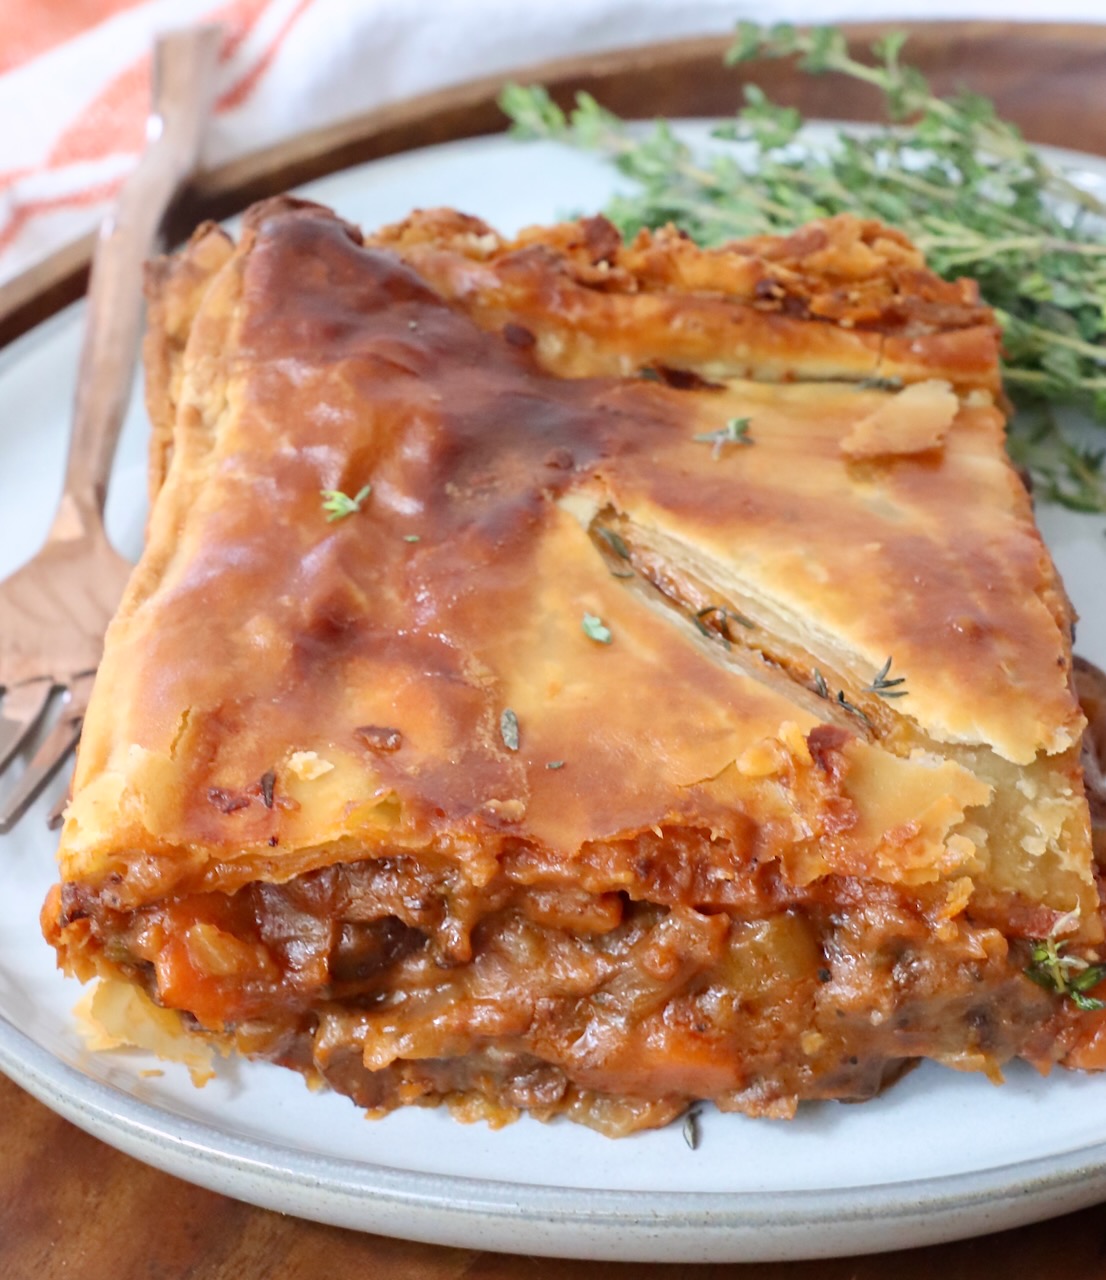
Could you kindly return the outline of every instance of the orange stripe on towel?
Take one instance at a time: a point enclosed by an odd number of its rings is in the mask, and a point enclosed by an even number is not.
[[[0,74],[9,71],[96,26],[118,13],[144,2],[144,0],[9,0],[0,4]]]
[[[26,224],[34,217],[68,208],[81,208],[113,197],[124,179],[120,176],[111,180],[66,195],[32,201],[16,207],[7,221],[0,230],[0,253],[4,252],[15,239]]]
[[[209,16],[209,21],[225,23],[228,28],[228,33],[220,52],[221,61],[227,61],[232,57],[256,25],[257,21],[269,6],[272,0],[231,0],[227,4],[213,10]]]
[[[253,67],[221,96],[216,105],[216,109],[220,111],[230,110],[242,104],[249,96],[274,60],[291,28],[311,4],[313,0],[299,0]]]
[[[99,159],[110,154],[139,152],[143,144],[150,93],[150,56],[144,55],[121,73],[82,109],[77,119],[59,135],[47,159],[46,167],[52,169],[79,162]]]

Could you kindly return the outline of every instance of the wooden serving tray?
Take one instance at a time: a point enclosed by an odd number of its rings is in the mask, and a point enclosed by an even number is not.
[[[144,1166],[82,1133],[0,1077],[0,1276],[17,1278],[73,1274],[85,1280],[186,1280],[342,1280],[346,1277],[415,1280],[675,1280],[692,1269],[673,1266],[619,1266],[512,1257],[388,1240],[288,1218],[227,1199]],[[1106,27],[941,22],[914,27],[908,54],[942,93],[965,86],[987,95],[1034,140],[1106,154]],[[519,70],[514,79],[545,82],[562,103],[584,88],[623,116],[725,116],[738,104],[743,77],[814,117],[872,119],[878,103],[874,91],[840,78],[810,79],[777,62],[727,71],[720,60],[728,39],[714,37],[557,62]],[[499,77],[420,97],[295,139],[205,173],[176,212],[173,225],[180,238],[201,218],[227,216],[256,199],[351,165],[413,148],[500,130],[504,122],[495,105]],[[967,1276],[1016,1275],[1038,1280],[1106,1280],[1106,1205],[994,1237],[875,1257],[794,1263],[695,1267],[696,1280],[915,1280]],[[56,254],[0,290],[0,344],[6,343],[83,293],[91,239]],[[888,28],[870,25],[847,28],[854,45],[863,46]]]

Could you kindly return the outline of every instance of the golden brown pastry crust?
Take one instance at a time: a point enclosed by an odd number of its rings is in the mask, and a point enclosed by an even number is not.
[[[698,369],[712,377],[754,377],[776,381],[946,378],[959,390],[981,389],[999,395],[998,327],[972,281],[945,282],[926,270],[921,256],[898,231],[845,214],[812,224],[788,237],[760,237],[714,250],[702,250],[671,227],[652,234],[642,231],[632,245],[623,247],[613,227],[600,217],[525,231],[514,241],[504,241],[482,221],[448,210],[430,210],[379,232],[369,243],[395,248],[444,296],[461,304],[485,329],[520,322],[537,337],[537,353],[545,367],[563,376],[627,375],[653,363]]]
[[[604,1065],[569,1062],[567,1013],[515,1014],[489,1036],[562,1075],[556,1110],[632,1093],[644,1107],[635,1123],[659,1123],[696,1095],[767,1114],[786,1113],[800,1096],[838,1096],[877,1088],[891,1061],[918,1053],[989,1070],[1013,1052],[1046,1063],[1064,1054],[1066,1013],[1023,978],[1017,940],[1065,926],[1086,944],[1101,938],[1078,751],[1082,718],[1071,688],[1070,615],[1026,496],[1003,451],[994,327],[968,284],[946,285],[896,232],[848,219],[704,254],[674,233],[643,236],[627,249],[597,220],[529,232],[507,244],[481,223],[443,210],[412,217],[365,242],[329,211],[287,199],[260,205],[233,249],[212,230],[152,274],[151,411],[157,488],[147,549],[108,636],[62,841],[62,887],[43,917],[65,963],[80,972],[119,973],[106,939],[131,957],[122,968],[212,1031],[292,1007],[313,1011],[314,1067],[367,1104],[389,1106],[408,1094],[499,1096],[498,1077],[474,1047],[473,1007],[508,998],[487,974],[521,920],[568,947],[573,911],[586,935],[624,939],[626,960],[678,937],[671,1000],[699,1000],[711,982],[735,981],[755,927],[785,938],[796,1002],[788,1054],[773,1083],[753,1085],[766,1068],[734,1055],[731,1030],[702,1050],[701,1075],[671,1025],[662,1038],[683,1065],[667,1074],[656,1063],[634,1084],[632,1063],[661,1032],[638,1025]],[[397,989],[428,992],[424,953],[459,968],[457,1076],[428,1075],[407,1060],[442,1056],[349,1025],[328,966],[339,967],[341,937],[368,900],[423,940],[383,943]],[[833,1055],[849,1043],[811,1005],[843,918],[859,956],[896,931],[949,982],[919,1006],[926,1031],[909,1040],[879,1038],[864,1009],[848,1015],[867,1085]],[[325,881],[327,900],[296,909],[330,927],[310,984],[270,938],[271,915]],[[965,1021],[972,966],[982,965],[1008,1030],[983,1037]],[[359,511],[328,523],[320,493],[371,488]],[[428,879],[417,893],[383,886],[391,867],[422,867]],[[906,696],[892,701],[871,686],[887,658]],[[594,951],[563,965],[613,982]],[[665,1076],[661,1111],[651,1111],[649,1071]],[[896,378],[908,389],[850,385],[865,377]],[[448,899],[443,915],[396,904]]]
[[[204,223],[194,233],[185,252],[148,263],[146,272],[147,330],[142,349],[146,373],[146,403],[151,426],[149,453],[149,496],[151,507],[165,479],[171,454],[186,343],[209,283],[232,255],[234,246],[229,236],[214,224]]]

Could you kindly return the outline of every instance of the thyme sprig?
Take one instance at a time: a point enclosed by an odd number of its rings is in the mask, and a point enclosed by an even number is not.
[[[865,692],[870,692],[887,699],[894,699],[907,696],[909,690],[896,688],[905,683],[906,677],[888,678],[893,658],[889,656],[870,684],[865,687]]]
[[[873,724],[871,720],[862,708],[848,700],[843,690],[839,690],[836,696],[835,702],[846,712],[863,723],[866,727],[871,728]]]
[[[1106,448],[1074,442],[1062,431],[1048,405],[1043,404],[1024,411],[1018,423],[1019,429],[1008,434],[1007,446],[1012,459],[1032,476],[1034,494],[1043,501],[1055,503],[1085,513],[1103,513],[1103,464],[1106,459]]]
[[[612,634],[609,628],[597,614],[585,613],[582,619],[582,631],[592,640],[601,644],[608,645],[612,643]]]
[[[938,98],[918,70],[902,62],[905,33],[893,33],[871,45],[871,62],[854,57],[842,32],[830,26],[802,31],[786,23],[767,28],[743,21],[726,59],[731,65],[757,58],[795,57],[810,74],[841,74],[879,89],[891,125],[841,134],[824,147],[800,139],[801,113],[773,102],[756,85],[743,86],[744,104],[714,135],[746,146],[697,154],[662,119],[644,134],[631,129],[588,94],[577,94],[575,109],[565,114],[541,87],[507,86],[500,100],[517,136],[557,140],[605,155],[638,189],[613,197],[605,211],[627,237],[672,222],[707,246],[739,237],[792,230],[805,221],[847,211],[885,221],[906,231],[937,273],[949,279],[974,275],[1004,330],[1006,386],[1019,409],[1069,404],[1106,425],[1106,203],[1027,143],[1015,126],[999,118],[989,100],[967,93]],[[1052,418],[1017,416],[1011,430],[1011,449],[1029,468],[1041,497],[1077,510],[1106,512],[1106,483],[1098,451],[1079,448]]]
[[[701,1112],[697,1107],[693,1107],[686,1114],[682,1128],[683,1140],[692,1152],[698,1149],[700,1142],[700,1124]]]
[[[723,427],[708,433],[696,434],[693,438],[695,442],[712,444],[712,458],[717,459],[727,445],[751,445],[756,442],[747,434],[752,420],[747,417],[735,417],[726,421]]]
[[[895,376],[891,377],[872,376],[861,380],[856,383],[857,389],[863,390],[900,391],[904,385],[903,378]]]
[[[631,554],[623,538],[614,530],[599,526],[596,530],[598,535],[608,545],[618,558],[628,561],[631,559]]]
[[[1077,956],[1065,954],[1067,943],[1051,934],[1047,938],[1034,941],[1031,952],[1031,964],[1025,969],[1026,976],[1043,988],[1068,998],[1081,1009],[1089,1011],[1106,1008],[1106,1001],[1085,994],[1106,979],[1106,965],[1091,963]]]
[[[501,714],[499,723],[501,739],[508,750],[518,752],[520,740],[519,731],[519,723],[517,715],[512,708],[505,708]]]
[[[371,484],[366,484],[352,497],[341,491],[324,489],[320,491],[320,495],[323,499],[323,509],[327,514],[327,521],[332,522],[345,518],[352,514],[360,511],[364,502],[371,493],[372,489]]]
[[[818,668],[812,668],[812,679],[815,693],[821,698],[835,702],[841,709],[858,720],[867,728],[872,728],[872,721],[862,708],[851,702],[846,696],[844,691],[839,689],[835,697],[831,696],[830,690],[824,676]]]
[[[598,525],[595,529],[596,536],[602,541],[613,555],[604,557],[609,571],[613,577],[620,579],[628,579],[636,576],[633,568],[628,566],[631,559],[631,554],[625,542],[619,534],[613,530]]]

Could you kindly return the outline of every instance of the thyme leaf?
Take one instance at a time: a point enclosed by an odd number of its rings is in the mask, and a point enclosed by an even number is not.
[[[843,690],[838,690],[836,697],[831,699],[829,687],[822,673],[818,668],[813,668],[812,675],[814,690],[819,697],[833,701],[844,711],[860,721],[868,728],[872,728],[872,722],[862,708],[851,702],[846,696]]]
[[[1106,478],[1103,473],[1106,448],[1076,444],[1061,426],[1048,405],[1040,405],[1016,415],[1007,434],[1007,448],[1014,462],[1030,473],[1035,497],[1079,512],[1106,514]]]
[[[872,727],[872,722],[862,708],[854,704],[847,699],[843,690],[839,690],[835,700],[838,705],[849,714],[861,721],[864,725],[870,728]]]
[[[612,634],[610,630],[603,622],[601,618],[590,613],[584,613],[582,620],[582,629],[589,638],[598,643],[608,645],[612,643]]]
[[[559,770],[563,768],[565,764],[564,760],[549,761],[545,766],[547,770]]]
[[[332,522],[342,519],[361,510],[363,503],[371,493],[372,488],[371,484],[365,484],[353,498],[339,490],[324,489],[320,491],[323,502],[323,509],[327,514],[327,521]]]
[[[881,697],[891,699],[907,696],[908,690],[895,688],[905,683],[905,677],[888,678],[893,658],[889,656],[870,684],[865,687],[865,692],[872,692]]]
[[[601,527],[595,527],[595,533],[610,549],[617,561],[629,562],[631,558],[630,551],[621,536],[613,530]],[[616,562],[605,556],[608,569],[612,576],[619,579],[626,579],[633,578],[635,574],[632,567],[618,567]]]
[[[500,715],[500,732],[502,740],[508,750],[517,752],[519,748],[519,722],[516,714],[511,708],[506,708]]]
[[[1031,951],[1031,964],[1025,969],[1026,976],[1043,988],[1069,998],[1081,1009],[1087,1011],[1106,1008],[1106,1001],[1084,994],[1106,979],[1106,964],[1093,964],[1079,957],[1065,954],[1067,942],[1051,936],[1034,942]]]
[[[1085,996],[1081,991],[1071,989],[1068,994],[1073,1003],[1083,1011],[1092,1011],[1106,1008],[1106,1002],[1098,998]],[[1106,975],[1106,968],[1103,968],[1099,977]]]
[[[716,459],[720,456],[722,449],[728,445],[751,445],[755,441],[747,434],[751,421],[749,417],[740,418],[736,417],[728,420],[722,428],[712,432],[694,435],[693,439],[697,442],[713,444],[712,457]]]
[[[632,129],[588,94],[579,93],[573,111],[562,111],[543,88],[509,85],[499,99],[516,136],[555,140],[602,154],[630,181],[604,211],[628,239],[642,229],[673,223],[708,247],[751,235],[785,233],[810,220],[848,211],[898,226],[914,241],[936,273],[950,280],[969,275],[978,280],[1003,329],[1005,381],[1019,413],[1009,436],[1011,451],[1033,474],[1039,498],[1081,511],[1106,512],[1103,451],[1073,445],[1042,407],[1071,405],[1106,426],[1106,203],[1026,142],[1017,127],[999,117],[990,101],[967,92],[939,98],[919,71],[903,61],[905,33],[893,33],[872,44],[868,58],[855,56],[841,30],[741,22],[725,61],[732,65],[755,59],[795,58],[810,75],[841,75],[879,91],[890,125],[838,136],[823,146],[799,138],[803,117],[747,84],[735,115],[714,132],[721,145],[701,154],[680,139],[663,119],[646,132]],[[891,390],[890,381],[876,378],[861,384]]]
[[[687,1146],[693,1151],[697,1149],[700,1141],[700,1111],[696,1108],[692,1108],[686,1115],[682,1129],[682,1136]]]
[[[715,630],[708,626],[700,614],[694,614],[691,618],[692,623],[703,636],[713,640],[720,640],[728,651],[732,647],[732,643],[728,635],[722,630]]]
[[[630,560],[630,553],[625,542],[617,532],[608,528],[598,527],[595,531],[619,558],[625,560]]]

